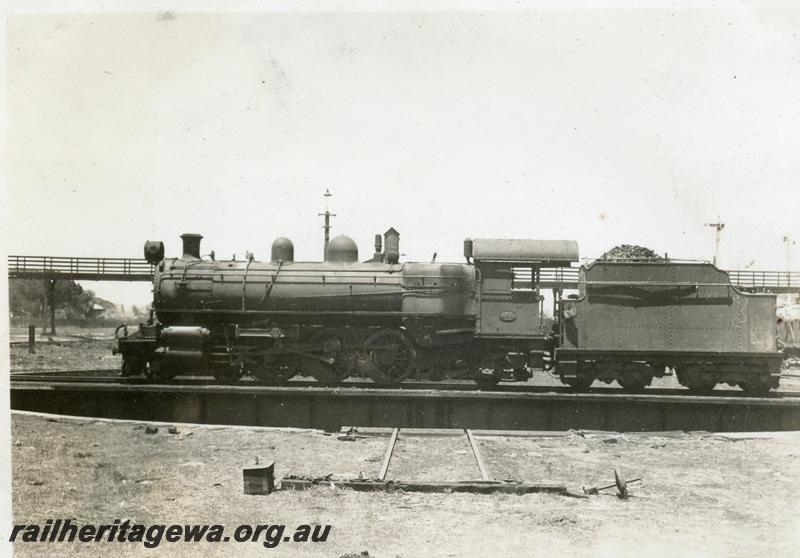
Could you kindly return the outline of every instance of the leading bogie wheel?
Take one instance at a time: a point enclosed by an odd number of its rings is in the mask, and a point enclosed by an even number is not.
[[[127,377],[145,375],[146,377],[147,363],[145,360],[137,358],[128,357],[123,359],[121,374],[122,376]]]
[[[172,380],[177,375],[176,372],[164,366],[160,358],[152,358],[147,363],[143,370],[144,374],[148,381],[153,382],[167,382]]]
[[[288,354],[281,354],[266,358],[263,363],[250,369],[250,374],[258,381],[263,384],[270,385],[276,385],[285,383],[297,373],[299,366],[299,360],[296,355]]]
[[[243,377],[244,373],[241,365],[233,364],[218,364],[213,367],[212,372],[215,379],[219,382],[229,384],[238,382]]]

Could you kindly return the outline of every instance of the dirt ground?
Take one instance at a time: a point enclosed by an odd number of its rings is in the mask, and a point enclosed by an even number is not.
[[[36,331],[35,354],[29,354],[27,342],[27,331],[20,328],[12,328],[10,334],[10,363],[12,372],[38,371],[73,370],[89,368],[94,369],[120,369],[122,361],[120,356],[112,354],[113,337],[114,333],[113,328],[83,328],[72,326],[60,326],[57,330],[58,336],[45,335],[39,327]]]
[[[46,333],[44,328],[36,326],[36,341],[45,341],[51,338],[61,339],[72,338],[77,338],[112,339],[114,334],[115,327],[86,327],[71,325],[57,325],[57,335],[53,335]],[[22,327],[12,326],[9,332],[11,342],[27,342],[28,338],[28,332],[27,327]]]
[[[267,552],[285,556],[337,556],[368,551],[370,557],[465,556],[791,556],[800,554],[800,458],[800,433],[742,436],[672,433],[660,435],[593,433],[569,433],[555,437],[494,436],[477,438],[483,457],[492,477],[565,484],[572,490],[613,481],[615,465],[629,478],[641,475],[643,482],[631,486],[633,497],[624,501],[610,494],[581,499],[546,494],[502,495],[391,493],[360,493],[327,486],[304,492],[283,491],[267,496],[243,495],[241,467],[275,459],[278,478],[288,473],[320,476],[328,474],[374,476],[380,467],[388,436],[369,436],[348,442],[317,431],[286,431],[181,425],[173,435],[162,424],[156,434],[147,434],[142,424],[45,417],[15,413],[12,417],[13,498],[15,522],[43,522],[48,518],[73,518],[81,522],[109,523],[117,518],[146,523],[223,523],[229,530],[240,524],[332,524],[328,542],[312,544],[286,542],[269,551],[259,543],[163,543],[156,553],[135,543],[15,544],[16,556],[262,556]],[[406,436],[401,432],[388,477],[406,480],[463,480],[480,478],[465,436]]]
[[[26,346],[11,346],[10,350],[11,372],[68,370],[91,369],[120,369],[122,361],[120,356],[112,354],[112,341],[65,340],[55,342],[41,343],[37,344],[35,354],[30,354]]]

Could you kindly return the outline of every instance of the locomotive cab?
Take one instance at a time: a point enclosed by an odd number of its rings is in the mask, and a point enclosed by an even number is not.
[[[543,297],[540,293],[542,268],[567,267],[578,260],[578,242],[563,240],[496,239],[467,239],[465,243],[465,258],[474,260],[477,286],[477,307],[475,329],[475,336],[485,342],[491,341],[494,349],[506,353],[494,367],[496,377],[498,370],[512,370],[513,379],[527,379],[530,375],[524,368],[544,368],[545,356],[552,343],[543,319]]]
[[[539,337],[546,334],[543,327],[542,302],[543,298],[540,294],[540,272],[543,267],[567,267],[578,260],[578,247],[576,241],[558,240],[477,239],[465,241],[465,256],[474,260],[478,284],[478,311],[476,319],[476,335],[485,338],[528,338]]]

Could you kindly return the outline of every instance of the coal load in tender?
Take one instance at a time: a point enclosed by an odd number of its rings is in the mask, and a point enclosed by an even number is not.
[[[614,247],[603,254],[598,260],[601,261],[661,261],[665,259],[660,256],[654,251],[643,246],[622,244]]]

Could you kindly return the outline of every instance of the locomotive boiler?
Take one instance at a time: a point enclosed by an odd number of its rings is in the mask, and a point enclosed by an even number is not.
[[[478,239],[465,241],[466,263],[399,263],[399,233],[390,228],[383,237],[376,235],[375,251],[371,259],[360,263],[356,243],[347,236],[337,236],[327,245],[324,262],[295,262],[293,245],[288,238],[278,238],[272,245],[270,261],[257,261],[251,254],[243,260],[221,260],[201,256],[201,235],[183,234],[183,255],[166,259],[162,242],[146,242],[144,255],[154,267],[152,318],[133,332],[118,330],[116,350],[123,356],[123,375],[144,375],[153,380],[166,380],[186,372],[212,373],[219,381],[230,382],[249,374],[263,383],[279,383],[299,373],[330,385],[356,374],[383,384],[395,384],[409,378],[434,380],[457,377],[471,378],[482,385],[493,385],[503,378],[528,379],[531,367],[542,366],[551,332],[543,326],[540,295],[536,278],[541,267],[570,266],[578,257],[576,241]],[[524,285],[515,282],[515,270],[526,269],[532,278]]]

